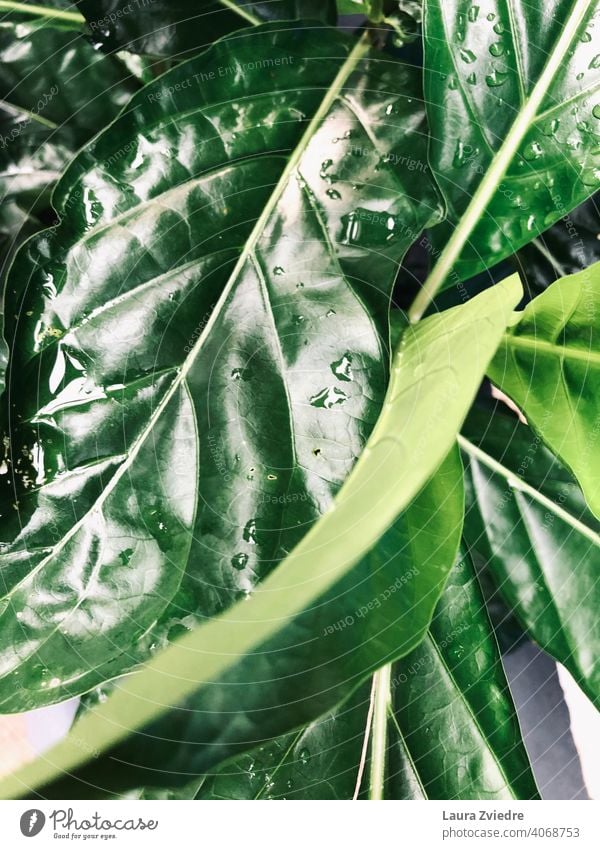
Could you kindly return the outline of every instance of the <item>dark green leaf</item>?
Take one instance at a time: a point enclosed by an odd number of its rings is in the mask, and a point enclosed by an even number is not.
[[[139,85],[130,76],[125,67],[117,58],[102,56],[83,35],[81,25],[56,19],[12,13],[0,17],[0,102],[27,121],[35,121],[50,129],[58,130],[57,137],[67,124],[78,146],[98,130],[106,125],[127,102]]]
[[[463,280],[508,256],[559,219],[589,196],[600,184],[598,133],[600,129],[600,109],[597,105],[600,82],[600,53],[591,27],[600,7],[598,2],[581,3],[576,0],[547,0],[543,3],[524,4],[515,0],[497,0],[481,6],[456,0],[430,0],[426,3],[425,28],[426,97],[431,129],[430,161],[447,202],[448,223],[433,232],[438,244],[443,247],[501,147],[507,156],[508,171],[497,179],[493,196],[454,269]],[[508,139],[509,129],[516,140],[518,124],[525,120],[526,135],[514,147]],[[531,117],[526,113],[533,91],[541,97],[539,109]]]
[[[600,262],[591,267],[558,281],[526,307],[519,320],[507,333],[488,371],[490,377],[522,410],[529,423],[551,449],[574,473],[593,512],[600,518],[600,397],[598,390],[600,377]]]
[[[269,21],[305,19],[334,24],[336,19],[335,0],[252,0],[238,3],[234,0],[154,0],[148,2],[133,3],[129,0],[78,0],[77,5],[86,19],[95,43],[110,51],[125,49],[137,53],[168,57],[185,58],[185,54],[196,52],[224,35],[250,25]]]
[[[598,570],[600,563],[600,524],[587,509],[582,493],[573,479],[529,428],[517,422],[513,416],[497,412],[492,419],[486,413],[474,413],[467,422],[461,442],[465,459],[469,459],[467,515],[464,533],[472,550],[490,571],[501,595],[534,640],[567,667],[594,703],[600,706],[600,629],[597,615],[600,602]]]
[[[360,453],[379,412],[388,377],[387,318],[389,296],[397,265],[414,233],[438,214],[437,196],[426,175],[418,182],[398,165],[401,150],[422,151],[424,119],[416,74],[410,68],[363,58],[366,48],[329,29],[264,26],[224,41],[145,88],[126,112],[70,165],[54,194],[61,224],[29,244],[17,260],[8,286],[7,335],[15,351],[10,367],[11,399],[9,472],[1,484],[6,606],[0,619],[2,709],[19,710],[85,691],[135,664],[168,639],[243,597],[289,552],[329,504]],[[199,448],[187,445],[187,386],[192,394]],[[181,445],[159,446],[158,441],[181,415]],[[197,497],[189,569],[181,542]],[[188,489],[197,455],[201,457],[198,485]],[[231,69],[224,77],[212,73],[218,67]],[[155,443],[157,457],[144,472]],[[177,512],[171,498],[185,498]]]

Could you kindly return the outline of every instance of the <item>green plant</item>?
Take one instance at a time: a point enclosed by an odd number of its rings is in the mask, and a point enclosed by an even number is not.
[[[4,780],[0,793],[9,798],[33,788],[59,798],[138,795],[192,798],[537,798],[486,603],[500,595],[525,631],[566,667],[598,705],[600,472],[598,383],[600,264],[563,276],[580,265],[572,242],[539,235],[588,198],[600,182],[600,59],[591,34],[598,3],[534,4],[515,27],[513,0],[475,4],[432,0],[419,4],[355,4],[370,20],[357,37],[334,28],[335,10],[300,0],[270,4],[159,2],[129,12],[123,2],[78,3],[0,4],[12,93],[43,68],[44,57],[13,67],[14,44],[47,45],[81,64],[61,63],[50,119],[14,95],[8,115],[19,131],[2,148],[19,179],[0,177],[10,226],[4,308],[8,360],[0,420],[4,438],[1,492],[0,712],[17,712],[83,696],[74,730],[51,753]],[[433,267],[415,297],[389,312],[392,295],[407,249],[417,242]],[[517,404],[528,424],[478,390],[490,380]],[[422,68],[392,49],[416,38],[425,46]],[[93,70],[106,66],[116,78],[96,92]],[[533,270],[525,294],[509,263]],[[35,234],[11,257],[22,225]],[[598,240],[590,236],[585,265],[596,258]]]

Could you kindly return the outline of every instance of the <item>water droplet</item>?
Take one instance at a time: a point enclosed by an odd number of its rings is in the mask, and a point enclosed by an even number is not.
[[[277,476],[273,474],[268,474],[267,477],[268,480],[272,481],[277,480]]]
[[[588,168],[583,171],[580,178],[583,184],[588,187],[596,187],[600,182],[600,168],[591,167],[593,168]]]
[[[278,265],[274,267],[273,271],[274,275],[279,276],[283,275],[285,272],[283,267]]]
[[[329,158],[325,160],[321,163],[321,167],[319,173],[320,178],[324,180],[329,183],[334,181],[333,175],[327,174],[328,170],[333,164],[333,160]]]
[[[584,43],[588,43],[592,40],[592,36],[591,36],[590,32],[584,31],[580,37],[580,41]]]
[[[301,314],[297,314],[293,316],[293,322],[295,325],[299,325],[303,323],[305,321],[305,317]]]
[[[535,215],[531,214],[527,219],[526,224],[526,228],[529,232],[533,230],[535,226],[536,219]]]
[[[493,69],[490,75],[486,75],[486,83],[490,88],[498,87],[504,84],[508,78],[508,73],[503,72]]]
[[[456,90],[458,84],[456,79],[453,75],[448,78],[448,88],[451,90]]]
[[[593,117],[599,120],[600,120],[600,104],[596,104],[592,109],[592,113]]]
[[[467,16],[469,21],[473,23],[477,20],[480,11],[480,7],[476,5],[473,5],[469,8]]]
[[[459,54],[461,59],[468,64],[472,64],[476,59],[476,55],[471,50],[464,48],[460,48]]]
[[[42,288],[45,296],[51,299],[55,298],[57,294],[57,290],[56,286],[54,282],[54,276],[50,273],[46,273],[45,276],[44,283],[42,284]]]
[[[465,145],[463,141],[459,139],[457,142],[453,159],[453,167],[458,168],[462,167],[465,163]]]
[[[336,311],[333,309],[329,309],[326,314],[326,318],[327,316],[328,318],[333,316],[336,315]]]
[[[491,22],[492,21],[494,20],[496,16],[495,13],[489,13],[487,16],[487,20]]]
[[[244,541],[255,546],[256,542],[256,522],[254,519],[250,519],[246,524],[243,531],[243,537]]]
[[[342,381],[353,381],[353,374],[351,365],[352,361],[352,357],[349,353],[345,353],[340,359],[331,363],[331,368],[335,376]]]
[[[348,397],[345,392],[336,387],[332,386],[333,387],[326,387],[318,393],[310,398],[310,402],[312,406],[320,408],[330,409],[335,406],[340,406],[344,404]]]
[[[596,69],[600,68],[600,54],[598,54],[590,61],[589,68],[590,69]]]
[[[102,212],[102,206],[95,197],[90,187],[86,187],[84,191],[83,199],[85,219],[87,228],[91,228],[97,221]]]
[[[231,563],[234,568],[239,571],[243,570],[246,566],[248,562],[248,555],[244,553],[236,553],[231,559]]]
[[[583,72],[579,72],[576,76],[576,80],[579,81],[583,80],[584,74]]]
[[[497,35],[501,35],[505,32],[505,28],[504,25],[500,22],[499,22],[494,25],[493,30]]]
[[[466,82],[471,85],[476,85],[477,81],[476,74],[472,73],[466,78]]]
[[[499,42],[493,42],[489,47],[489,51],[493,57],[498,57],[504,54],[505,50],[505,46],[502,42],[498,41]]]
[[[363,247],[380,246],[396,238],[398,234],[397,227],[398,222],[396,216],[386,213],[359,207],[349,214],[341,217],[342,231],[339,241],[344,244],[351,245],[358,245]]]
[[[61,679],[58,677],[53,677],[49,682],[48,686],[50,687],[48,688],[55,688],[59,687],[61,683]]]
[[[234,380],[238,380],[242,377],[243,369],[241,368],[234,368],[231,372],[231,376]]]
[[[550,137],[554,135],[558,129],[560,123],[559,119],[551,119],[542,126],[541,131],[545,136]]]
[[[129,563],[134,552],[133,549],[129,548],[120,552],[119,556],[121,560],[122,566],[127,566]]]
[[[523,152],[523,158],[528,161],[533,161],[537,159],[542,155],[543,151],[542,147],[536,140],[527,144]]]
[[[310,757],[310,753],[308,749],[307,748],[303,748],[300,752],[299,754],[299,758],[302,765],[307,765],[309,761]]]
[[[340,192],[335,189],[331,188],[327,189],[326,194],[330,199],[338,200],[342,197],[340,193]]]

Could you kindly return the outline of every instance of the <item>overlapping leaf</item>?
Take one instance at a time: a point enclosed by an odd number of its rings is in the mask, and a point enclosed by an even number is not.
[[[368,554],[345,577],[282,628],[281,632],[244,658],[216,684],[191,696],[178,710],[173,709],[151,727],[133,735],[118,748],[73,779],[58,783],[50,792],[59,796],[125,792],[139,786],[174,790],[224,759],[307,723],[338,704],[384,661],[407,654],[423,637],[456,554],[460,540],[464,507],[461,463],[455,450],[421,493]]]
[[[385,770],[385,796],[392,799],[530,799],[538,796],[520,734],[518,723],[481,593],[469,558],[464,556],[453,570],[424,642],[401,661],[393,665]],[[206,779],[195,794],[198,799],[250,799],[254,798],[335,799],[367,798],[369,794],[369,720],[372,698],[367,684],[331,713],[303,728],[223,766],[214,777]]]

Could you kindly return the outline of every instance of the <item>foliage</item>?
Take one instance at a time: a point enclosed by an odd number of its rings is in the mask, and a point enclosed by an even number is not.
[[[82,697],[74,731],[51,752],[5,780],[0,794],[19,796],[26,787],[55,798],[538,798],[497,644],[493,607],[499,597],[528,635],[568,668],[591,699],[600,705],[598,594],[600,487],[598,379],[600,269],[593,192],[600,182],[600,60],[592,36],[597,3],[553,2],[520,8],[515,2],[342,3],[339,13],[363,15],[359,33],[335,28],[336,9],[312,1],[131,3],[0,3],[0,63],[4,72],[0,228],[4,286],[5,385],[0,404],[3,455],[0,459],[0,709],[7,714]],[[404,291],[394,283],[412,272],[406,251],[414,244],[428,257],[431,273],[404,313],[389,307]],[[490,381],[521,410],[482,401]]]

